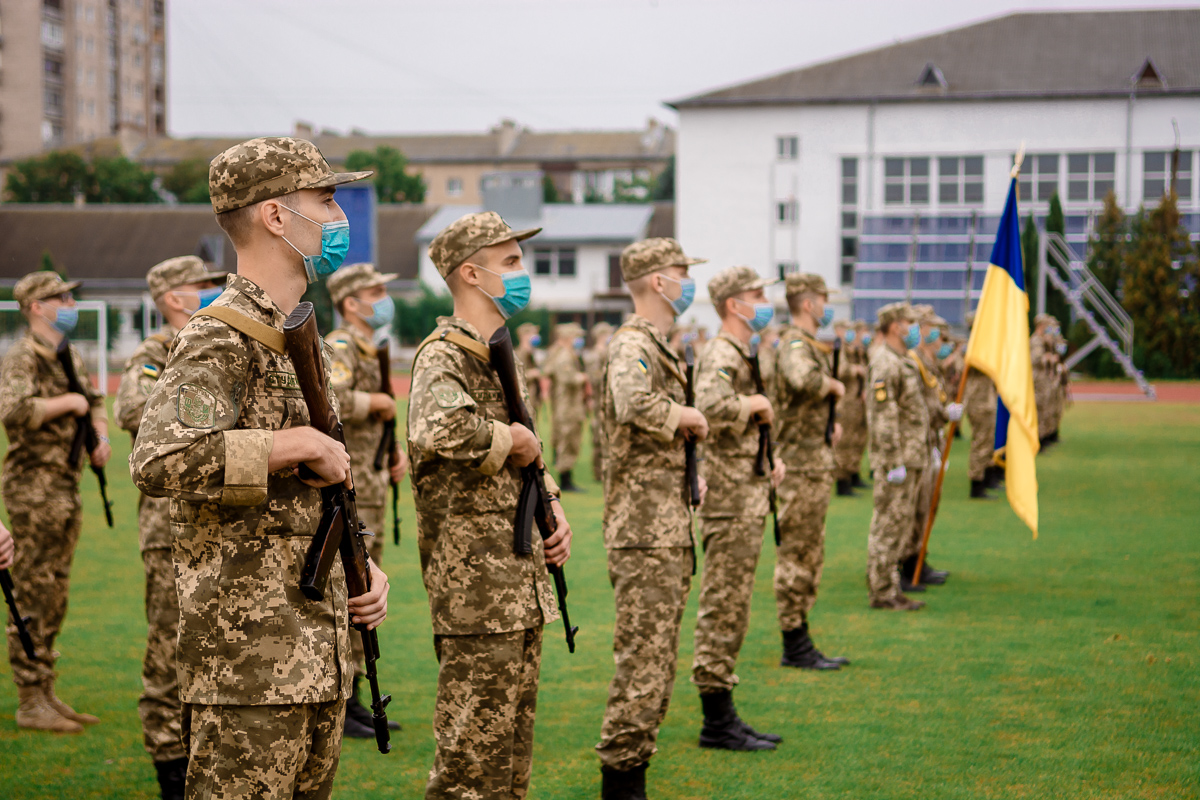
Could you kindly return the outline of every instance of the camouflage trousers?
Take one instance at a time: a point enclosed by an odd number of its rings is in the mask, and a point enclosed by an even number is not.
[[[189,755],[185,792],[186,800],[282,800],[289,798],[316,800],[330,797],[341,751],[345,701],[338,699],[324,703],[250,706],[182,704],[183,722]]]
[[[1053,418],[1052,408],[1054,401],[1054,392],[1057,382],[1056,376],[1047,372],[1049,371],[1035,369],[1034,376],[1035,401],[1038,421],[1038,434],[1040,439],[1053,432],[1056,422]]]
[[[971,440],[968,467],[969,479],[973,481],[983,481],[986,468],[994,465],[993,457],[996,415],[994,403],[990,408],[979,409],[971,407],[967,408],[971,429]]]
[[[148,626],[147,645],[142,668],[143,691],[138,703],[145,748],[155,762],[169,761],[187,756],[182,741],[180,696],[176,660],[179,608],[171,549],[150,549],[142,553],[145,576],[145,609]]]
[[[689,547],[613,549],[608,551],[608,568],[615,599],[614,651],[615,673],[611,683],[597,751],[602,765],[624,772],[648,760],[657,752],[656,742],[659,729],[668,709],[675,681],[680,630],[694,567],[694,555]]]
[[[384,543],[385,535],[386,517],[386,506],[358,506],[360,520],[366,524],[368,530],[376,534],[368,539],[368,551],[369,555],[376,565],[380,567]],[[352,659],[355,666],[355,677],[361,677],[365,675],[365,659],[361,636],[358,631],[352,628],[350,632],[350,636]]]
[[[692,681],[702,694],[731,690],[740,681],[734,670],[748,626],[756,569],[763,541],[764,517],[728,517],[724,518],[701,518],[699,527],[704,554],[695,637]]]
[[[906,540],[910,539],[919,488],[926,471],[918,467],[908,467],[906,479],[900,484],[889,483],[883,474],[878,474],[874,484],[874,507],[868,540],[867,582],[870,600],[890,600],[900,595],[898,565]]]
[[[865,419],[859,424],[844,425],[843,434],[838,444],[834,449],[835,466],[833,476],[836,480],[844,480],[861,471],[863,455],[867,446],[868,434]]]
[[[565,410],[561,412],[555,407],[553,415],[553,440],[555,452],[555,467],[560,472],[573,469],[578,458],[582,443],[584,416],[573,409]]]
[[[900,556],[901,560],[908,559],[919,554],[921,543],[931,507],[934,484],[940,463],[935,463],[931,457],[930,466],[924,470],[918,486],[914,507],[914,515],[911,534],[904,543]]]
[[[792,630],[802,626],[815,603],[823,569],[826,513],[829,505],[833,478],[829,472],[811,473],[789,470],[777,490],[781,545],[777,548],[774,584],[778,622],[781,630]]]
[[[66,614],[72,561],[81,530],[82,514],[77,482],[63,476],[47,476],[35,474],[28,480],[14,480],[6,476],[3,493],[15,546],[15,559],[10,571],[14,586],[14,595],[21,613],[32,618],[28,627],[35,647],[35,659],[29,659],[23,649],[13,624],[7,626],[8,653],[14,683],[20,687],[52,684],[55,677],[55,642]]]
[[[592,466],[593,476],[597,483],[603,484],[603,467],[604,459],[602,426],[597,415],[593,415],[590,425],[591,430],[592,450]]]
[[[438,683],[434,718],[435,756],[425,794],[425,798],[460,798],[464,800],[482,800],[493,798],[524,798],[528,793],[531,774],[535,716],[542,647],[542,627],[506,633],[483,635],[435,636],[434,644],[439,663]]]

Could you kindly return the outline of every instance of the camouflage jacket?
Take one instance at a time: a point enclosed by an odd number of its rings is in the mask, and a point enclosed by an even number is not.
[[[866,424],[865,400],[866,380],[865,376],[853,375],[852,370],[854,366],[867,366],[865,349],[856,343],[850,344],[844,343],[841,348],[838,379],[845,385],[845,394],[837,401],[837,417],[846,432],[853,428],[864,429]]]
[[[307,601],[298,590],[302,565],[322,512],[320,492],[302,483],[289,468],[267,472],[274,431],[309,424],[309,415],[290,360],[214,318],[196,315],[178,335],[167,363],[148,398],[130,463],[133,480],[146,495],[171,498],[173,554],[180,605],[178,664],[181,700],[188,703],[254,705],[328,702],[348,695],[353,674],[349,643],[346,584],[340,561],[333,563],[325,601]],[[213,306],[225,306],[281,331],[285,315],[258,285],[234,274]]]
[[[177,332],[168,326],[160,332],[147,337],[138,347],[125,364],[113,409],[116,423],[130,434],[131,441],[135,442],[146,401],[166,365],[170,349]],[[169,497],[148,497],[144,493],[139,495],[139,545],[141,551],[171,548],[170,530]]]
[[[586,349],[581,357],[585,373],[591,386],[593,401],[597,403],[602,394],[602,383],[608,355],[608,347],[607,343],[602,344]]]
[[[757,393],[750,369],[748,348],[723,330],[716,338],[708,342],[696,367],[696,407],[705,415],[710,427],[709,436],[702,445],[704,460],[700,463],[701,471],[708,485],[708,491],[700,512],[703,517],[765,516],[769,508],[769,476],[755,476],[754,465],[758,450],[758,425],[752,420],[750,397]]]
[[[946,393],[943,373],[935,358],[930,358],[921,348],[909,351],[908,355],[918,369],[922,380],[922,385],[930,420],[927,439],[930,447],[941,448],[943,432],[950,419],[945,408],[950,399]]]
[[[585,386],[588,381],[587,376],[582,367],[580,358],[572,347],[557,344],[548,350],[542,373],[551,380],[551,399],[554,414],[565,418],[582,419],[585,415]]]
[[[964,403],[969,414],[976,415],[996,414],[997,394],[994,383],[987,375],[972,366],[968,372],[964,398]]]
[[[777,456],[782,457],[790,470],[812,474],[831,471],[834,465],[832,448],[825,443],[824,437],[829,415],[828,398],[820,396],[825,377],[832,377],[831,346],[820,342],[808,332],[790,325],[783,331],[776,355],[777,428],[778,434]]]
[[[423,578],[428,593],[433,631],[437,635],[495,634],[537,627],[558,619],[557,609],[548,581],[542,541],[535,528],[532,535],[532,555],[519,556],[514,553],[514,523],[522,483],[519,470],[507,459],[512,447],[508,416],[499,380],[490,365],[451,342],[433,341],[420,349],[413,366],[407,436]],[[487,346],[473,325],[454,317],[440,317],[435,334],[453,331]],[[517,370],[526,404],[529,400],[522,371]],[[548,479],[547,487],[555,494],[558,488]]]
[[[8,441],[3,470],[3,479],[6,484],[34,472],[47,472],[77,484],[87,452],[81,454],[79,466],[73,467],[67,462],[77,426],[75,417],[68,413],[48,421],[45,417],[45,400],[68,392],[66,375],[57,360],[55,347],[28,329],[24,336],[11,346],[0,364],[0,418],[3,422]],[[87,369],[77,349],[72,344],[70,349],[77,377],[83,385],[91,406],[93,419],[106,420],[103,394],[92,388]]]
[[[537,363],[536,351],[532,348],[523,348],[518,345],[515,347],[516,359],[523,367],[527,383],[527,390],[531,399],[535,405],[539,405],[545,400],[541,396],[541,388],[537,379],[541,377],[541,372]]]
[[[381,422],[369,415],[370,394],[382,391],[381,373],[377,357],[377,349],[359,334],[346,328],[340,328],[327,335],[324,339],[331,349],[330,382],[339,402],[347,449],[351,457],[357,504],[364,507],[381,507],[386,503],[389,478],[385,459],[384,468],[378,471],[374,470],[374,457],[383,434]]]
[[[605,546],[610,549],[692,546],[690,507],[685,498],[685,460],[683,438],[677,431],[685,399],[685,376],[682,361],[652,322],[634,314],[615,333],[609,345],[609,359],[605,373],[602,411],[606,445],[604,529]]]
[[[920,373],[913,361],[895,351],[886,343],[872,352],[867,403],[870,463],[879,480],[887,471],[901,465],[908,467],[928,467],[930,455],[928,444],[929,414]]]

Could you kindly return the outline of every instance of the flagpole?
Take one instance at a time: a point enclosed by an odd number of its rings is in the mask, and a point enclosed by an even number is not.
[[[926,521],[914,574],[910,581],[914,585],[919,585],[932,529],[939,506],[942,488],[951,448],[958,425],[958,421],[950,421],[948,428],[944,448],[930,503],[929,511]],[[962,404],[969,368],[964,361],[964,365],[955,397],[955,404]]]

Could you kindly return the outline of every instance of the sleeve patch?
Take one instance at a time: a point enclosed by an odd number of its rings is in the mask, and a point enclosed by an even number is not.
[[[732,384],[732,377],[727,369],[721,368],[717,370],[718,375],[728,382]]]
[[[886,401],[888,394],[887,395],[886,382],[883,380],[877,380],[873,382],[873,387],[875,395],[875,400],[878,402],[882,402]]]
[[[341,337],[332,339],[330,343],[333,348],[340,349],[347,349],[350,347],[350,343]]]
[[[790,350],[798,349],[804,346],[804,341],[801,339],[796,339],[789,342],[788,346]]]
[[[177,418],[183,424],[191,428],[202,429],[212,428],[215,424],[215,415],[216,399],[212,393],[201,387],[191,384],[183,384],[177,392],[176,404],[177,408]]]
[[[353,376],[348,366],[339,361],[334,361],[330,371],[330,381],[334,386],[348,384],[352,382]]]
[[[462,388],[459,384],[449,380],[436,382],[430,388],[430,392],[438,406],[442,408],[451,409],[473,405],[475,401]]]
[[[645,360],[639,358],[636,363],[637,363],[638,368],[642,373],[644,375],[648,374],[649,370],[648,366]]]
[[[157,379],[160,371],[156,365],[150,364],[144,364],[142,367],[142,374],[153,379]]]

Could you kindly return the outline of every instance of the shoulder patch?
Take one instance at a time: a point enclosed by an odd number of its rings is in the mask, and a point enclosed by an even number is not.
[[[177,411],[177,419],[183,424],[192,428],[203,429],[212,428],[215,424],[215,410],[216,400],[212,393],[201,387],[191,384],[182,384],[178,390],[176,399]]]
[[[887,395],[886,382],[883,380],[877,380],[873,382],[873,387],[875,395],[875,400],[878,402],[882,402],[886,401],[888,394]]]
[[[330,380],[333,385],[347,384],[352,381],[353,375],[349,367],[339,361],[333,361],[330,371]]]
[[[350,346],[350,342],[344,338],[338,337],[330,340],[330,345],[335,348],[340,349],[348,349]]]
[[[793,350],[800,348],[804,346],[804,339],[795,339],[788,342],[788,347]]]
[[[475,404],[470,395],[465,392],[460,385],[452,381],[447,380],[434,383],[430,388],[430,392],[439,407],[449,409],[469,406]]]
[[[637,362],[638,369],[644,374],[648,374],[649,370],[647,363],[644,359],[638,359]]]
[[[144,364],[142,367],[142,374],[153,379],[157,379],[160,371],[156,365],[150,364]]]
[[[718,375],[725,379],[727,382],[732,383],[732,377],[728,371],[722,367],[717,370]]]

